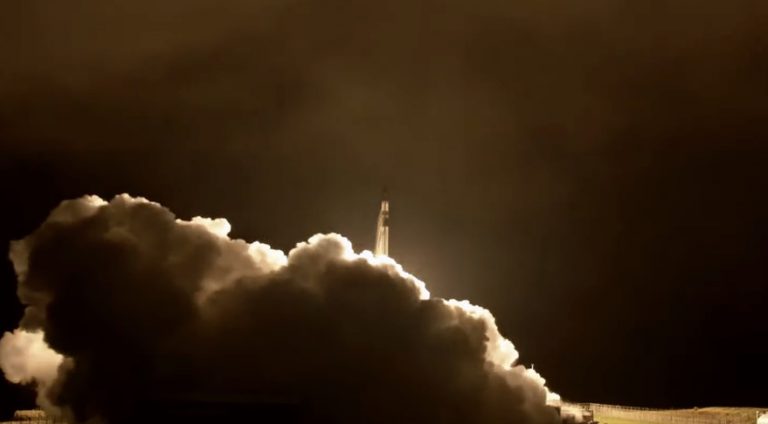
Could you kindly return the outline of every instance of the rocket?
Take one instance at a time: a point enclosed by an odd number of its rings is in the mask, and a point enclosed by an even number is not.
[[[382,193],[382,197],[380,210],[377,222],[376,239],[374,252],[375,256],[388,256],[389,234],[389,205],[387,188],[385,188]]]

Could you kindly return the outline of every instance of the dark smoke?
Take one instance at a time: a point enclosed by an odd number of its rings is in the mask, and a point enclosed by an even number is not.
[[[27,307],[18,332],[6,335],[0,347],[0,360],[7,377],[15,382],[36,380],[43,405],[73,421],[135,422],[218,408],[249,413],[253,419],[278,418],[285,422],[383,423],[555,423],[555,410],[546,405],[548,392],[535,372],[513,364],[518,356],[510,342],[499,335],[491,314],[468,303],[432,298],[421,283],[389,259],[354,253],[349,242],[339,235],[317,235],[285,255],[262,244],[228,239],[229,225],[223,220],[194,219],[182,222],[161,205],[122,195],[107,203],[92,196],[62,203],[35,233],[12,246],[12,257],[19,279],[19,297]],[[31,340],[42,332],[49,347],[65,357],[52,377],[57,362],[39,372],[8,354],[25,350],[15,340]],[[39,345],[27,361],[42,357]]]

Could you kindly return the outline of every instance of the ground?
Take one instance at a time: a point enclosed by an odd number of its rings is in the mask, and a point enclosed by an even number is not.
[[[756,420],[756,413],[766,409],[756,408],[737,408],[707,407],[709,408],[666,410],[660,410],[654,411],[658,420],[648,421],[640,417],[636,419],[622,418],[615,418],[610,416],[610,414],[596,414],[595,419],[602,424],[655,424],[663,421],[669,416],[670,422],[674,422],[680,424],[690,423],[692,424],[706,422],[711,418],[719,419],[736,424],[741,423],[754,423]]]
[[[631,420],[619,418],[613,418],[601,416],[595,416],[595,420],[602,424],[654,424],[649,422],[643,421]]]

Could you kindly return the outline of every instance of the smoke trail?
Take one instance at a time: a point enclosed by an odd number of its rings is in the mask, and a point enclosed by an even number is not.
[[[296,422],[333,422],[554,423],[558,416],[546,403],[549,394],[540,375],[515,364],[518,354],[511,342],[500,335],[490,311],[466,302],[431,297],[424,284],[388,258],[375,258],[370,252],[354,253],[350,241],[336,234],[314,236],[285,254],[264,244],[229,239],[227,220],[196,218],[189,221],[178,220],[168,209],[143,199],[121,194],[108,203],[94,196],[63,202],[31,236],[12,244],[11,257],[19,279],[19,298],[27,306],[18,331],[6,334],[0,343],[0,365],[10,382],[35,382],[40,405],[73,421],[128,422],[181,403],[217,402],[230,405],[244,402],[257,412],[271,405],[288,405]]]

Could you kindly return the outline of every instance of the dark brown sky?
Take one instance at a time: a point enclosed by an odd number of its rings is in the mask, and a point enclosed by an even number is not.
[[[226,216],[236,235],[286,248],[318,231],[340,231],[362,248],[371,248],[380,186],[387,184],[392,192],[392,253],[406,268],[426,281],[435,295],[469,299],[492,309],[504,333],[566,399],[652,405],[759,404],[768,399],[768,336],[765,299],[768,295],[768,202],[764,193],[768,177],[768,6],[763,0],[646,2],[598,1],[338,1],[68,1],[9,0],[0,11],[0,153],[3,239],[19,238],[32,231],[59,200],[91,192],[107,196],[124,191],[158,200],[183,216]],[[10,264],[4,264],[2,328],[14,328],[18,315]]]

